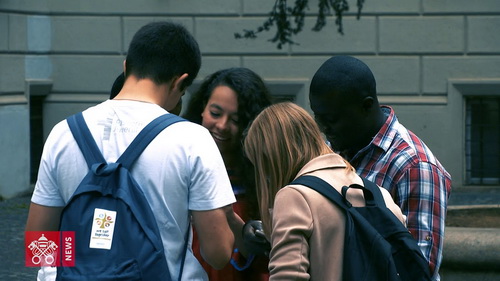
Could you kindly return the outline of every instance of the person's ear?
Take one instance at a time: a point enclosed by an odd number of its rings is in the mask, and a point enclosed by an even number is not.
[[[375,101],[373,97],[369,96],[366,96],[368,97],[363,98],[362,103],[362,107],[364,111],[365,112],[370,112],[375,104]]]
[[[185,80],[187,79],[188,75],[186,72],[179,77],[174,78],[173,82],[171,86],[172,90],[176,90],[180,92],[184,91],[186,87],[185,86]]]
[[[126,60],[124,60],[123,63],[123,72],[126,77],[125,73],[126,75]]]

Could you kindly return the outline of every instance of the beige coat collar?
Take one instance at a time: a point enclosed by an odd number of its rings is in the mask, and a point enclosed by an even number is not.
[[[341,156],[335,153],[328,153],[330,154],[325,154],[315,158],[308,162],[299,172],[295,178],[319,170],[323,169],[340,168],[346,168],[346,164]]]

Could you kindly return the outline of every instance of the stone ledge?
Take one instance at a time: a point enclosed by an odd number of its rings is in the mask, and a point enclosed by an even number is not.
[[[446,227],[443,254],[442,268],[466,270],[471,270],[500,271],[499,265],[500,263],[500,228],[480,228],[458,227]]]

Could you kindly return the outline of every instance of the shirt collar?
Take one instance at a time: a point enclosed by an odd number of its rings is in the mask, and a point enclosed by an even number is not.
[[[398,118],[396,116],[393,109],[389,106],[384,105],[380,107],[385,116],[387,116],[385,122],[369,144],[359,151],[356,154],[351,160],[357,159],[359,155],[361,155],[367,150],[374,146],[378,147],[385,151],[387,151],[391,146],[392,141],[393,141],[396,134],[396,130],[394,128],[398,122]]]
[[[371,145],[374,145],[386,151],[389,149],[395,137],[396,133],[395,126],[398,122],[397,118],[394,111],[391,107],[387,106],[381,106],[382,110],[387,117],[386,121],[379,131],[372,140]]]
[[[397,132],[394,128],[397,126],[398,122],[397,118],[393,109],[389,106],[381,106],[381,110],[382,110],[385,116],[387,116],[386,121],[376,135],[373,137],[371,142],[365,147],[356,153],[354,157],[350,161],[352,164],[355,163],[358,158],[366,152],[376,147],[380,148],[384,151],[388,151],[395,137]]]
[[[330,154],[325,154],[317,157],[308,162],[299,172],[296,177],[313,172],[317,170],[332,168],[344,168],[347,166],[343,158],[339,155],[335,153],[328,153]]]

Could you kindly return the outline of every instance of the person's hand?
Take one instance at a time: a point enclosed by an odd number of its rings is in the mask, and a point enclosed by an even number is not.
[[[262,255],[268,256],[271,249],[271,246],[265,235],[263,231],[262,222],[259,220],[250,220],[244,224],[242,231],[243,241],[244,241],[244,245],[248,253],[256,255]]]

